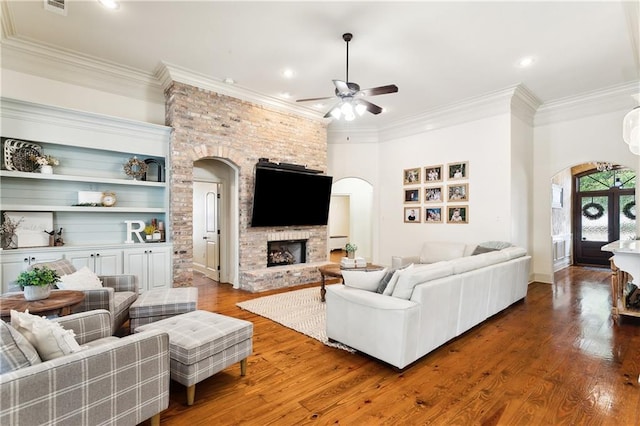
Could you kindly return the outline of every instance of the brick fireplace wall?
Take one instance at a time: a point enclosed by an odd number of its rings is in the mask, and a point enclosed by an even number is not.
[[[327,226],[267,228],[250,228],[255,163],[262,157],[278,162],[305,164],[310,168],[326,171],[327,163],[326,125],[322,122],[279,111],[174,81],[165,92],[166,108],[166,123],[174,129],[171,139],[170,160],[171,173],[170,188],[170,217],[174,252],[173,265],[175,287],[191,285],[193,276],[192,224],[193,214],[192,194],[194,161],[208,158],[225,159],[235,165],[239,172],[239,273],[240,287],[249,291],[259,291],[320,280],[314,263],[326,262],[327,242]],[[267,239],[275,232],[295,231],[308,233],[306,264],[267,268]]]

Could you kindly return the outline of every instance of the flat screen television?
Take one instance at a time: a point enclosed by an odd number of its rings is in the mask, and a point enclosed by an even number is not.
[[[256,227],[320,225],[326,225],[328,220],[332,181],[332,177],[318,174],[274,168],[256,167],[255,174],[255,185],[251,226]]]

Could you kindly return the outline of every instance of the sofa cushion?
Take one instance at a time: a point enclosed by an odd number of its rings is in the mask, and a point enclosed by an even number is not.
[[[413,263],[401,269],[397,269],[391,278],[387,286],[382,294],[391,296],[399,280],[402,275],[407,273],[412,270],[415,266]]]
[[[417,267],[416,267],[406,273],[402,274],[398,280],[391,296],[403,299],[409,300],[416,285],[429,281],[448,276],[453,273],[453,269],[450,263],[445,261]]]
[[[66,330],[57,322],[48,320],[45,318],[29,314],[28,311],[24,312],[18,312],[11,309],[11,325],[25,337],[36,349],[41,359],[45,361],[57,358],[72,353],[80,351],[82,349],[74,338],[75,333],[71,330]]]
[[[425,242],[423,245],[420,255],[420,263],[430,264],[462,257],[464,256],[467,245],[463,243],[445,242]]]
[[[0,321],[0,374],[2,374],[22,368],[41,363],[41,360],[36,350],[24,336],[4,321]]]
[[[385,269],[372,271],[362,270],[342,270],[342,273],[345,286],[370,291],[376,291],[381,281],[385,276],[387,272],[387,268],[383,268]]]
[[[61,276],[57,284],[58,288],[66,290],[87,290],[101,288],[103,287],[102,282],[94,272],[86,266],[70,274]]]
[[[512,246],[502,250],[500,251],[507,255],[509,259],[513,259],[524,256],[527,254],[526,249],[525,249],[521,247]]]

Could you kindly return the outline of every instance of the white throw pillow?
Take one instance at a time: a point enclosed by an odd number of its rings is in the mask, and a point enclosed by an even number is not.
[[[345,286],[375,292],[377,289],[380,282],[384,277],[387,271],[387,267],[381,270],[370,271],[356,270],[342,270],[343,277]]]
[[[86,266],[71,274],[61,276],[57,286],[59,289],[68,290],[85,290],[98,289],[103,287],[102,283],[97,275]]]
[[[396,270],[384,291],[382,294],[391,296],[401,276],[414,268],[414,264],[411,264],[406,267]]]
[[[25,337],[35,348],[40,356],[41,360],[46,361],[79,351],[83,349],[74,338],[75,334],[73,330],[65,330],[59,323],[49,320],[44,317],[40,317],[28,313],[28,310],[23,313],[11,309],[11,325]]]

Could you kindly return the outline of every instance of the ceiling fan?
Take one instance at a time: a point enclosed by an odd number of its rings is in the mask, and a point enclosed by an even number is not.
[[[359,85],[353,82],[349,82],[349,43],[354,36],[350,33],[345,33],[342,37],[346,44],[346,77],[345,81],[339,80],[332,80],[335,86],[335,95],[341,100],[324,115],[325,118],[332,116],[338,120],[343,115],[345,120],[350,121],[355,118],[355,114],[363,115],[366,110],[373,114],[380,114],[383,110],[381,107],[362,98],[366,96],[373,96],[399,92],[398,88],[395,84],[365,89],[361,90]],[[320,97],[318,98],[312,98],[300,99],[295,102],[315,101],[329,99],[333,97]]]

